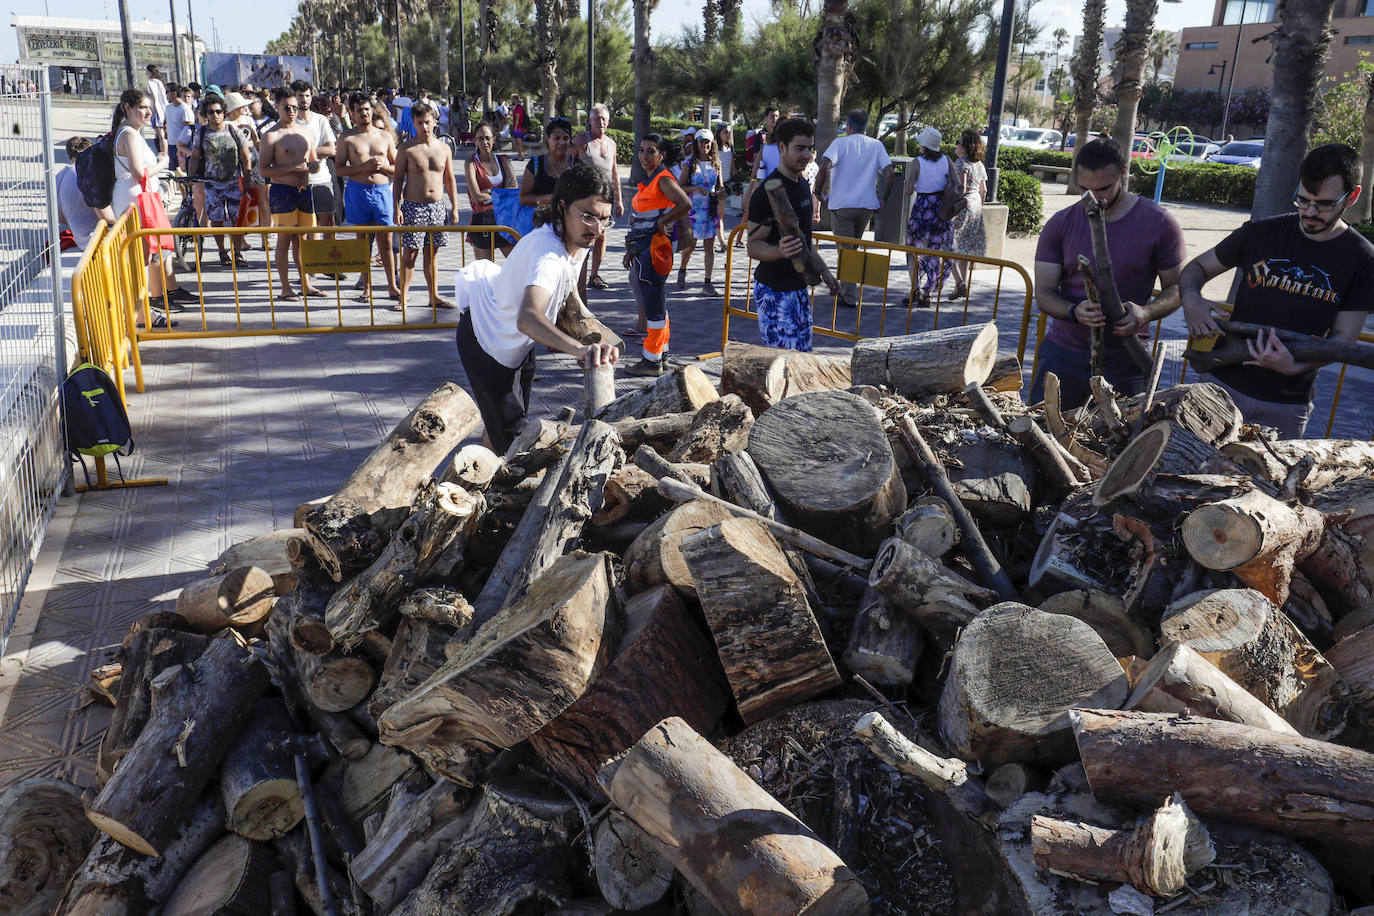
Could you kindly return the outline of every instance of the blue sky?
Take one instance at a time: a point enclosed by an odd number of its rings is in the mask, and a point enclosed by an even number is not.
[[[220,49],[228,51],[260,52],[266,42],[284,30],[295,8],[294,4],[280,0],[241,0],[231,5],[204,0],[192,0],[198,34],[213,48],[213,34],[217,31]],[[52,14],[76,18],[115,19],[118,14],[117,0],[10,0],[8,11],[14,14],[41,15]],[[652,26],[657,37],[676,34],[684,25],[697,23],[701,15],[700,4],[694,0],[670,0],[660,5],[653,15]],[[1188,25],[1204,25],[1211,10],[1195,0],[1179,3],[1161,2],[1156,27],[1175,29]],[[1072,22],[1081,17],[1082,3],[1069,0],[1040,0],[1034,11],[1034,18],[1047,23]],[[135,20],[167,21],[169,10],[167,0],[128,0],[130,15]],[[752,22],[766,18],[770,7],[769,0],[744,0],[745,21]],[[1107,21],[1109,25],[1119,24],[1124,11],[1124,0],[1110,0]],[[176,0],[178,28],[186,29],[187,0]],[[12,60],[17,54],[17,45],[12,37],[6,57]],[[813,8],[819,6],[821,0],[812,0]]]

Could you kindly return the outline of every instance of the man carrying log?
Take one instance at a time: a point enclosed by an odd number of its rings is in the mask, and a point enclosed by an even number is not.
[[[1212,315],[1221,311],[1216,303],[1201,294],[1206,281],[1233,267],[1243,270],[1230,320],[1269,326],[1269,332],[1245,343],[1250,358],[1241,365],[1220,366],[1211,370],[1215,382],[1226,388],[1247,421],[1277,428],[1283,438],[1301,438],[1310,415],[1317,373],[1324,361],[1297,361],[1276,330],[1300,332],[1335,341],[1356,341],[1374,300],[1374,245],[1342,219],[1345,211],[1361,194],[1358,152],[1342,144],[1326,144],[1310,151],[1301,163],[1300,182],[1292,198],[1296,213],[1247,222],[1210,250],[1191,261],[1184,270],[1180,284],[1187,328],[1193,338],[1214,337],[1222,333]]]
[[[534,344],[579,357],[584,366],[614,363],[618,353],[610,343],[583,344],[556,328],[555,317],[570,294],[575,295],[576,281],[588,251],[612,221],[614,190],[606,173],[591,165],[575,164],[558,177],[550,204],[551,220],[522,238],[499,267],[494,261],[476,260],[458,272],[456,284],[457,307],[462,312],[456,337],[459,356],[485,426],[484,443],[498,453],[506,452],[527,415],[535,367]]]
[[[802,118],[789,118],[779,123],[775,132],[779,163],[764,181],[779,179],[796,218],[796,232],[785,234],[768,195],[761,190],[750,199],[747,212],[748,255],[760,262],[755,269],[754,300],[762,343],[767,346],[804,351],[812,349],[812,315],[808,285],[804,276],[793,260],[810,248],[813,214],[812,190],[802,173],[814,157],[814,126]],[[838,294],[838,286],[826,272],[826,281],[832,294]]]
[[[1122,340],[1134,334],[1147,335],[1149,324],[1179,308],[1178,281],[1186,251],[1182,232],[1176,220],[1158,205],[1127,190],[1126,157],[1114,139],[1098,139],[1085,144],[1075,161],[1075,177],[1083,191],[1091,193],[1104,212],[1108,252],[1125,316],[1111,327],[1104,346],[1105,377],[1120,393],[1137,394],[1145,388],[1144,372],[1128,355]],[[1035,297],[1039,309],[1054,319],[1038,351],[1038,364],[1028,402],[1043,400],[1045,373],[1053,371],[1060,379],[1062,408],[1077,408],[1089,400],[1091,330],[1107,326],[1102,304],[1090,298],[1078,258],[1081,254],[1092,260],[1100,275],[1104,265],[1096,263],[1089,220],[1082,207],[1073,205],[1050,218],[1040,236],[1035,257]],[[1161,293],[1151,298],[1157,280]]]

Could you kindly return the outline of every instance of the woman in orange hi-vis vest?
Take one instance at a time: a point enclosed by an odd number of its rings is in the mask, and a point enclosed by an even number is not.
[[[624,262],[636,303],[646,327],[641,360],[626,370],[631,375],[655,377],[664,372],[664,355],[669,339],[669,324],[666,301],[666,279],[673,267],[673,247],[665,231],[691,210],[690,198],[672,176],[668,168],[677,160],[678,150],[675,144],[655,132],[641,138],[638,148],[639,161],[648,177],[640,183],[632,201],[630,225],[627,235]]]

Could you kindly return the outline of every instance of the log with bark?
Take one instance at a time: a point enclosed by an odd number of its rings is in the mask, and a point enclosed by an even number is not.
[[[211,913],[226,916],[258,916],[267,911],[270,904],[270,877],[277,867],[275,854],[268,845],[249,841],[241,836],[231,835],[219,839],[197,859],[161,910],[162,916],[199,916]]]
[[[622,395],[605,407],[595,418],[610,424],[628,418],[642,419],[686,412],[694,413],[706,404],[718,398],[719,394],[709,378],[698,366],[688,365],[673,369],[651,382]]]
[[[609,764],[599,778],[609,797],[664,850],[672,864],[721,911],[742,914],[806,913],[815,915],[868,913],[868,896],[851,870],[812,831],[683,721],[672,717],[652,727],[621,760]]]
[[[782,237],[804,238],[798,217],[788,197],[784,182],[779,178],[768,178],[763,182],[762,191],[766,196]],[[827,265],[811,243],[806,242],[798,253],[788,260],[809,287],[824,282],[831,290],[839,288]]]
[[[990,322],[942,329],[898,337],[876,337],[858,341],[852,350],[851,375],[853,383],[886,387],[913,400],[936,394],[961,392],[970,383],[983,384],[988,378],[996,361],[998,332],[995,323]]]
[[[1216,324],[1224,335],[1207,350],[1189,348],[1182,354],[1196,372],[1207,373],[1216,368],[1241,364],[1253,359],[1245,343],[1262,335],[1267,336],[1273,329],[1297,362],[1340,363],[1374,369],[1374,345],[1360,341],[1348,341],[1328,339],[1285,330],[1277,330],[1267,326],[1216,318]]]
[[[811,392],[786,399],[758,417],[750,433],[748,450],[785,518],[797,527],[842,548],[868,556],[883,538],[888,525],[906,508],[906,492],[899,469],[875,408],[858,396],[844,392]]]
[[[1157,392],[1143,416],[1142,411],[1145,407],[1145,395],[1141,393],[1118,401],[1123,421],[1130,427],[1141,428],[1167,419],[1187,429],[1199,438],[1223,450],[1227,444],[1235,441],[1244,422],[1242,414],[1227,391],[1219,385],[1209,382],[1197,382],[1177,385]],[[1088,430],[1100,436],[1102,420],[1095,416],[1085,417]]]
[[[1301,734],[1327,741],[1345,728],[1349,709],[1349,687],[1297,627],[1264,596],[1253,589],[1221,589],[1196,592],[1170,605],[1161,622],[1161,640],[1184,642],[1283,718]]]
[[[484,493],[504,469],[504,460],[484,445],[473,443],[460,447],[440,479],[440,483],[454,483],[474,493]]]
[[[529,738],[534,751],[552,771],[588,795],[599,799],[603,795],[595,777],[606,761],[627,749],[657,722],[672,715],[680,717],[699,732],[708,733],[714,728],[730,701],[730,689],[710,637],[700,627],[672,586],[662,585],[632,597],[625,606],[625,631],[615,658],[570,707]]]
[[[528,738],[570,707],[614,657],[623,627],[623,613],[616,595],[610,555],[575,554],[560,558],[532,584],[526,596],[483,625],[472,640],[421,685],[382,713],[378,721],[382,743],[432,755],[427,758],[437,771],[462,785],[473,785],[477,763],[484,756]]]
[[[983,386],[999,392],[1010,393],[1019,393],[1023,386],[1023,372],[1020,360],[1013,354],[997,357],[993,364],[988,376],[983,382]]]
[[[307,514],[304,524],[315,557],[335,582],[342,582],[346,575],[368,565],[383,549],[391,532],[406,519],[419,488],[480,421],[480,416],[470,396],[458,384],[448,381],[433,392],[392,430],[327,501]]]
[[[755,722],[779,710],[839,686],[841,681],[803,588],[771,534],[759,521],[732,518],[692,535],[681,542],[682,555],[696,585],[696,591],[740,713],[745,722]]]
[[[657,491],[658,478],[634,464],[627,464],[611,472],[606,484],[601,508],[589,520],[592,525],[604,527],[622,522],[653,519],[674,504]],[[686,475],[694,484],[703,487],[710,485],[710,465],[693,463],[670,465],[674,470]]]
[[[1178,791],[1196,813],[1268,828],[1280,833],[1374,851],[1374,806],[1369,805],[1374,778],[1374,754],[1308,738],[1295,737],[1256,727],[1196,717],[1080,708],[1071,713],[1073,729],[1092,791],[1099,798],[1146,805],[1168,793]]]
[[[849,359],[731,341],[727,341],[723,352],[720,389],[722,394],[738,394],[757,416],[786,397],[814,391],[847,389],[852,383]]]
[[[1099,590],[1081,589],[1067,591],[1051,596],[1040,604],[1040,609],[1046,613],[1066,615],[1084,621],[1096,631],[1117,658],[1134,657],[1149,658],[1153,652],[1153,643],[1147,629],[1129,615],[1123,600],[1115,595]]]
[[[181,590],[176,603],[176,612],[183,616],[196,632],[211,633],[229,626],[246,627],[261,621],[271,611],[275,595],[272,575],[255,565],[235,568],[191,582]]]
[[[1011,762],[1059,764],[1072,758],[1073,748],[1068,711],[1077,705],[1118,708],[1130,692],[1125,673],[1100,637],[1086,623],[1007,601],[987,609],[966,628],[954,648],[953,658],[939,702],[940,728],[952,751],[966,760],[980,760],[985,767]]]
[[[681,546],[684,539],[700,531],[733,517],[727,508],[705,499],[697,499],[679,505],[647,527],[624,553],[627,588],[633,593],[645,591],[659,585],[670,585],[686,595],[695,597],[696,592],[691,573],[682,555]]]
[[[1025,415],[1011,419],[1007,425],[1007,432],[1022,444],[1040,469],[1043,478],[1055,495],[1061,496],[1089,479],[1089,473],[1084,466],[1060,447],[1039,425],[1032,416]]]
[[[211,574],[221,574],[248,566],[258,567],[274,578],[291,572],[296,564],[294,557],[299,554],[307,536],[303,528],[293,527],[274,531],[253,537],[230,546],[211,565]]]
[[[1080,203],[1087,217],[1091,233],[1093,256],[1093,268],[1096,274],[1103,313],[1110,327],[1125,318],[1125,310],[1116,283],[1107,240],[1104,208],[1090,192],[1085,192]],[[1141,372],[1148,374],[1151,369],[1151,357],[1138,336],[1133,334],[1120,340],[1132,361]]]
[[[947,472],[955,493],[961,502],[979,522],[997,527],[1010,527],[1024,520],[1033,507],[1032,493],[1037,475],[1022,449],[1000,438],[991,440],[980,438],[971,442],[959,442],[951,450],[955,463]]]
[[[668,456],[668,460],[677,463],[709,463],[727,454],[739,451],[746,446],[755,415],[738,395],[727,394],[701,407],[691,425]]]
[[[1296,737],[1299,733],[1284,719],[1197,652],[1180,642],[1171,642],[1165,646],[1133,680],[1133,689],[1122,708],[1147,712],[1188,714],[1267,729]]]
[[[572,337],[582,344],[605,343],[615,348],[621,357],[626,353],[626,346],[623,340],[608,326],[603,322],[575,295],[569,295],[560,308],[555,323],[559,330]]]
[[[919,497],[896,522],[897,536],[930,557],[937,559],[948,553],[959,542],[959,529],[954,515],[947,502],[937,496]]]
[[[210,780],[250,716],[256,699],[267,686],[268,673],[262,664],[230,638],[214,639],[197,660],[165,670],[151,680],[152,710],[145,728],[89,809],[88,815],[98,828],[138,852],[157,856],[175,836],[184,816]]]
[[[446,780],[441,779],[426,789],[401,782],[392,787],[386,813],[364,849],[347,863],[349,874],[381,911],[395,906],[423,881],[439,853],[464,834],[470,823],[469,793]]]
[[[910,684],[915,676],[923,644],[922,629],[916,618],[890,608],[887,600],[877,589],[869,588],[863,597],[851,631],[850,639],[842,658],[846,669],[874,684],[892,687]]]
[[[1158,475],[1229,475],[1249,480],[1253,487],[1275,497],[1280,495],[1280,488],[1263,480],[1255,480],[1207,441],[1200,438],[1186,427],[1166,419],[1147,427],[1122,450],[1098,484],[1093,499],[1095,505],[1102,507],[1118,500],[1125,500],[1134,505],[1148,505],[1152,498],[1153,482]]]
[[[389,655],[385,661],[376,687],[367,703],[371,714],[378,718],[393,704],[398,702],[416,689],[449,660],[449,649],[456,655],[471,637],[471,630],[463,632],[441,623],[423,619],[405,618],[398,626]]]
[[[1363,440],[1299,439],[1268,442],[1233,442],[1222,447],[1223,453],[1253,475],[1262,477],[1282,486],[1297,462],[1309,457],[1313,459],[1313,466],[1298,482],[1309,490],[1320,490],[1374,476],[1374,443]]]
[[[227,827],[235,833],[250,840],[266,840],[288,833],[305,815],[304,805],[295,776],[290,740],[296,731],[281,700],[261,698],[254,707],[250,720],[231,747],[220,768],[219,791],[224,805]]]
[[[1342,639],[1324,653],[1325,658],[1350,687],[1353,700],[1363,709],[1366,716],[1374,718],[1374,626],[1368,626]]]
[[[598,887],[606,902],[615,909],[632,911],[644,909],[658,902],[671,886],[675,872],[672,865],[649,836],[624,814],[613,808],[594,830],[594,864]]]
[[[981,611],[978,603],[985,604],[998,597],[993,591],[974,584],[903,540],[893,537],[883,543],[875,557],[869,578],[869,586],[887,598],[894,609],[917,620],[943,652],[954,646],[956,633],[971,622]]]
[[[39,777],[26,777],[11,783],[0,795],[0,911],[13,916],[47,916],[53,912],[69,880],[81,864],[98,834],[86,816],[80,789],[68,783]]]
[[[1300,505],[1290,505],[1259,491],[1252,491],[1241,496],[1202,506],[1189,513],[1183,520],[1181,531],[1183,541],[1193,559],[1208,569],[1229,571],[1248,586],[1262,593],[1277,606],[1287,602],[1290,582],[1296,564],[1311,555],[1321,543],[1325,521],[1317,511]]]
[[[375,683],[375,672],[366,657],[334,651],[323,655],[299,653],[297,659],[298,678],[310,703],[326,712],[338,713],[351,709],[367,698]]]

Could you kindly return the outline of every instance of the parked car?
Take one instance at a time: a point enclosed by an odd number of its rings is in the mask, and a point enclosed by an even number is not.
[[[1220,145],[1207,140],[1195,138],[1191,141],[1180,142],[1175,148],[1174,152],[1169,155],[1168,162],[1172,163],[1195,162],[1201,162],[1220,151]]]
[[[1228,164],[1240,165],[1258,169],[1261,164],[1264,145],[1264,139],[1250,139],[1252,140],[1234,141],[1226,144],[1216,153],[1208,157],[1206,161]]]
[[[1056,148],[1062,139],[1062,134],[1057,130],[1041,128],[1026,128],[1016,130],[1011,136],[1002,140],[1002,145],[1012,147],[1021,147],[1041,149],[1049,149]]]
[[[1150,159],[1155,157],[1156,153],[1156,149],[1154,141],[1150,138],[1146,136],[1135,136],[1132,141],[1131,156],[1133,159],[1138,158]]]

